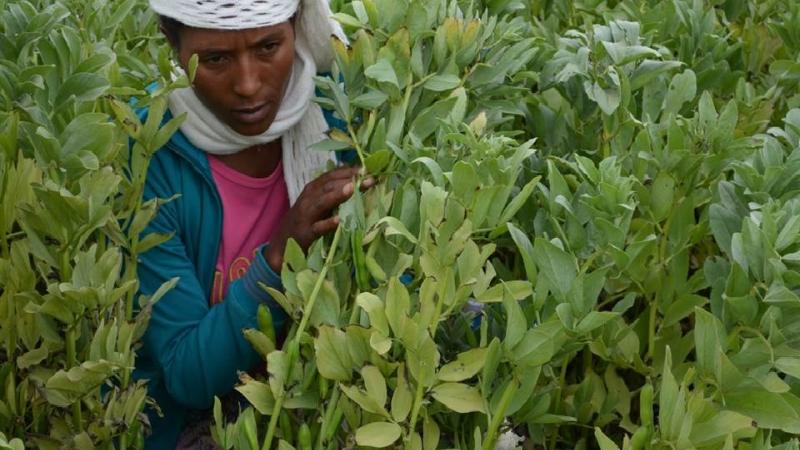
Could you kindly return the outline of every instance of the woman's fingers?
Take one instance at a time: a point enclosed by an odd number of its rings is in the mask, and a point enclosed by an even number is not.
[[[311,228],[313,233],[317,236],[321,236],[329,233],[335,230],[339,224],[339,216],[334,216],[323,220],[315,222]]]
[[[315,217],[324,217],[329,215],[331,211],[349,199],[352,195],[355,189],[353,180],[349,179],[339,179],[335,181],[329,181],[325,186],[324,193],[319,197],[315,203],[316,209],[315,214],[319,214]],[[361,182],[360,189],[363,192],[374,186],[376,182],[374,178],[368,177]]]
[[[351,168],[341,168],[326,173],[317,178],[311,186],[316,185],[321,186],[321,190],[325,193],[331,192],[338,188],[342,182],[353,180],[359,172],[359,168]]]
[[[371,177],[366,177],[362,182],[360,188],[361,186],[361,191],[365,191],[374,186],[375,186],[376,182],[375,178]]]
[[[301,200],[295,206],[301,218],[300,222],[306,224],[307,229],[313,236],[312,240],[335,230],[339,223],[339,218],[335,216],[331,217],[333,211],[353,195],[355,187],[355,177],[363,170],[358,167],[349,167],[334,170],[323,174],[312,183],[305,187]],[[376,180],[370,176],[361,181],[360,190],[365,191],[376,185]]]
[[[319,178],[327,181],[332,180],[351,179],[357,176],[360,172],[362,168],[356,167],[342,167],[330,171],[323,174]]]

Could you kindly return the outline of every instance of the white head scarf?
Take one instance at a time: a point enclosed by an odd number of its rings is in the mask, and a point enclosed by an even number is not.
[[[189,26],[210,29],[237,30],[276,25],[285,22],[297,13],[296,23],[295,62],[281,105],[274,121],[267,131],[258,136],[243,136],[218,119],[199,99],[192,88],[175,90],[170,97],[170,108],[175,116],[187,112],[187,119],[180,129],[191,143],[209,153],[219,155],[233,154],[246,148],[282,139],[282,161],[290,202],[294,203],[306,184],[313,180],[333,156],[328,153],[309,151],[310,146],[326,138],[328,126],[319,105],[313,103],[314,87],[313,76],[320,72],[329,71],[333,60],[333,54],[330,42],[331,35],[346,40],[340,25],[331,19],[331,11],[327,0],[150,0],[151,7],[158,14],[169,17]]]

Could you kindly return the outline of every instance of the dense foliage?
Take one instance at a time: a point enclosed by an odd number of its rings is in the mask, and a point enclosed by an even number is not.
[[[225,449],[385,447],[487,449],[495,447],[637,449],[797,449],[800,430],[800,277],[800,5],[790,1],[518,0],[336,0],[334,4],[351,42],[335,42],[338,71],[318,80],[322,102],[348,124],[319,149],[354,148],[380,185],[342,206],[340,230],[306,252],[289,245],[282,275],[285,291],[272,293],[295,320],[279,350],[264,309],[260,329],[245,332],[267,361],[267,379],[243,375],[239,391],[253,404],[230,424],[217,408],[213,435]],[[142,2],[0,1],[0,128],[0,229],[0,339],[0,430],[32,447],[107,448],[136,446],[145,430],[143,386],[129,382],[136,342],[147,323],[147,308],[134,315],[136,255],[164,237],[138,235],[159,205],[139,201],[148,158],[177,125],[156,130],[169,84],[168,54]],[[141,125],[126,103],[131,94],[156,111]],[[159,77],[166,88],[147,95],[142,88]]]
[[[157,210],[157,203],[140,201],[149,157],[170,137],[178,122],[158,130],[166,102],[163,91],[147,95],[143,88],[160,74],[151,65],[159,61],[164,80],[171,79],[168,50],[155,37],[154,17],[140,1],[111,2],[82,0],[66,2],[36,1],[0,1],[0,216],[0,387],[0,448],[18,448],[22,442],[5,443],[5,439],[19,438],[30,448],[115,448],[128,448],[140,443],[147,424],[142,412],[148,396],[143,382],[131,382],[136,344],[147,326],[149,307],[137,308],[136,256],[164,239],[161,235],[139,236]],[[142,105],[150,104],[156,114],[142,125],[128,105],[130,95],[138,95]]]

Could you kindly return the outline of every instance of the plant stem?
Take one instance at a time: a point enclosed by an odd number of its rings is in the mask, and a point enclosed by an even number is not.
[[[439,291],[437,294],[438,298],[435,306],[434,313],[430,326],[430,330],[431,338],[435,340],[435,338],[443,307],[446,289],[447,287],[445,283],[448,278],[447,276],[442,277]],[[445,270],[453,270],[449,268]],[[448,274],[451,272],[447,272]]]
[[[137,249],[140,239],[139,233],[129,237],[130,241],[130,253],[127,267],[125,273],[125,280],[136,279],[138,271],[138,263],[139,255]],[[138,186],[136,188],[136,203],[131,214],[130,221],[134,220],[141,210],[144,191],[145,177],[149,169],[151,159],[146,157],[143,165],[142,172],[137,179]],[[136,292],[132,290],[127,295],[125,301],[124,315],[126,323],[133,321],[133,312]],[[122,375],[122,388],[127,389],[130,384],[132,373],[132,369],[124,368]],[[129,446],[128,440],[129,436],[127,432],[120,437],[119,450],[127,450]],[[135,363],[135,354],[132,354],[130,367],[133,367]]]
[[[295,334],[289,346],[288,361],[288,367],[286,376],[286,380],[290,380],[295,360],[298,356],[300,341],[308,325],[309,320],[315,304],[327,274],[329,268],[332,264],[342,233],[342,228],[340,225],[336,231],[329,251],[311,294],[305,307],[303,316]],[[282,408],[286,395],[285,389],[275,400],[275,402],[264,442],[262,446],[262,450],[269,450],[273,440],[280,412]]]
[[[563,360],[559,380],[558,395],[555,399],[554,411],[557,415],[560,411],[562,396],[564,392],[564,387],[566,383],[566,376],[567,368],[571,359],[570,355],[566,355]],[[555,425],[553,431],[553,435],[551,436],[550,449],[555,450],[558,439],[558,425]]]
[[[505,413],[518,389],[519,385],[516,378],[512,378],[503,393],[500,402],[499,407],[494,416],[492,417],[483,446],[483,450],[493,450],[496,439],[496,435],[502,421],[505,417]]]
[[[10,364],[11,369],[9,374],[11,386],[10,391],[11,395],[6,400],[9,404],[9,408],[13,414],[17,414],[16,389],[16,374],[17,366],[14,362],[16,359],[16,345],[17,341],[16,324],[15,292],[12,289],[4,293],[5,299],[7,306],[8,322],[3,325],[8,326],[6,346],[6,357]]]
[[[65,333],[65,346],[66,354],[65,369],[68,370],[77,365],[77,327],[79,326],[81,318],[77,318],[76,323],[69,325]],[[62,248],[60,274],[62,281],[67,281],[71,280],[72,272],[70,264],[71,248],[66,245]],[[82,430],[82,421],[81,400],[77,400],[72,406],[73,416],[73,424],[77,430]]]
[[[332,426],[331,421],[336,410],[340,396],[340,390],[334,385],[332,396],[323,415],[320,430],[317,441],[317,450],[324,450],[325,446],[324,445],[328,437],[328,427]]]
[[[415,428],[420,408],[421,408],[424,394],[424,390],[423,381],[426,374],[423,368],[417,383],[416,389],[412,412],[409,424],[409,430],[413,431]]]
[[[656,327],[657,313],[658,295],[655,301],[650,303],[650,310],[648,328],[648,348],[646,356],[652,358],[654,354],[655,350],[655,341]]]
[[[326,441],[329,437],[328,428],[339,424],[330,423],[336,416],[339,400],[341,396],[341,392],[338,387],[338,385],[334,385],[331,394],[331,398],[329,401],[323,414],[320,430],[317,441],[317,450],[324,450]],[[354,300],[352,303],[353,307],[348,322],[350,324],[356,324],[359,316],[360,308]],[[361,293],[361,289],[357,289],[355,296],[356,297]],[[340,418],[335,421],[339,422]]]
[[[76,343],[77,339],[75,326],[74,325],[67,329],[65,342],[67,359],[66,364],[67,370],[77,365],[77,360]],[[77,430],[82,430],[82,421],[81,400],[77,400],[72,406],[73,414],[73,424]]]

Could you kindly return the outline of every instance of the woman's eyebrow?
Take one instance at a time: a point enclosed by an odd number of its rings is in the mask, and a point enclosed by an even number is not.
[[[220,46],[220,42],[211,42],[207,43],[202,43],[191,49],[192,53],[203,54],[216,53],[214,54],[227,53],[235,52],[235,49],[227,46]],[[271,31],[249,45],[252,48],[260,47],[283,38],[285,33],[282,31],[275,30],[277,31]]]
[[[273,31],[259,38],[252,46],[255,47],[260,47],[266,44],[282,39],[284,35],[284,31]]]
[[[204,47],[202,48],[194,49],[193,53],[200,54],[218,54],[231,53],[233,50],[229,48],[215,47]]]

